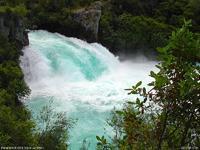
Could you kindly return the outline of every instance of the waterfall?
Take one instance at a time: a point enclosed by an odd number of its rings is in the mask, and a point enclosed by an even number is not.
[[[127,95],[127,91],[123,90],[142,80],[144,84],[148,83],[152,80],[148,75],[150,70],[154,69],[155,62],[149,61],[143,57],[138,57],[131,60],[120,62],[108,49],[97,43],[90,44],[84,41],[74,38],[69,38],[56,33],[50,33],[46,31],[38,30],[40,31],[31,31],[29,34],[30,45],[23,50],[24,54],[20,59],[22,68],[25,76],[25,80],[31,90],[31,96],[24,102],[27,106],[34,114],[38,114],[42,106],[46,105],[49,99],[53,99],[54,103],[53,103],[55,111],[61,112],[65,111],[69,117],[77,118],[78,120],[74,127],[70,132],[70,143],[71,149],[79,149],[83,140],[85,139],[89,141],[91,149],[95,149],[96,135],[111,134],[112,133],[106,124],[106,120],[109,116],[109,112],[115,107],[121,107],[126,100],[133,100],[134,96]]]

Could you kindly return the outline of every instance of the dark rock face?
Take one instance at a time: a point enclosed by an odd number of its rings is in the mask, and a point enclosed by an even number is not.
[[[6,38],[10,41],[15,41],[20,48],[29,44],[28,35],[26,31],[25,32],[25,27],[22,18],[14,14],[8,13],[3,13],[1,14],[0,15],[0,34]]]
[[[45,21],[41,20],[38,22],[33,23],[31,29],[35,30],[42,29],[46,30],[50,32],[57,32],[69,37],[76,37],[80,39],[84,40],[88,42],[97,42],[98,40],[99,23],[100,21],[101,15],[101,11],[102,3],[98,1],[96,1],[89,6],[85,8],[83,8],[76,10],[72,10],[67,18],[65,18],[62,20],[52,20],[48,18]],[[34,29],[33,27],[34,24]]]
[[[87,32],[91,33],[87,40],[91,42],[97,41],[98,37],[99,23],[101,16],[101,11],[102,3],[99,1],[97,1],[93,3],[89,7],[82,9],[78,10],[72,14],[72,19],[83,26]]]

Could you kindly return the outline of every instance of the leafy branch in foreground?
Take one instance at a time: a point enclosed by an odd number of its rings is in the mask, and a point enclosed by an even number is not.
[[[163,149],[196,148],[200,147],[200,71],[200,67],[198,63],[200,60],[200,37],[189,30],[191,23],[190,21],[186,21],[182,28],[172,33],[172,34],[167,45],[163,48],[159,48],[160,56],[159,58],[160,62],[156,67],[160,70],[156,73],[151,70],[150,75],[154,80],[154,81],[148,84],[151,88],[148,92],[145,87],[141,88],[142,81],[139,82],[129,90],[129,94],[134,94],[139,95],[135,102],[130,101],[125,104],[122,110],[115,110],[109,123],[114,129],[116,134],[112,140],[111,146],[107,149]],[[102,143],[102,149],[106,148],[103,144],[102,140],[97,140]]]
[[[50,101],[50,104],[46,106],[43,107],[38,118],[40,125],[38,136],[39,138],[39,145],[45,149],[52,150],[65,150],[69,147],[68,146],[67,142],[69,138],[68,130],[73,127],[71,126],[75,123],[74,120],[70,119],[65,116],[67,116],[66,113],[58,113],[53,110],[52,105],[52,101]]]

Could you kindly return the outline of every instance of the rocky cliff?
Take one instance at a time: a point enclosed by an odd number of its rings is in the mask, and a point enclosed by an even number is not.
[[[12,41],[16,42],[20,49],[21,48],[29,44],[28,36],[26,30],[25,32],[25,27],[22,18],[14,14],[10,13],[1,13],[0,16],[0,34],[6,38],[10,41]]]
[[[88,7],[78,10],[74,11],[72,15],[72,19],[83,26],[87,32],[91,33],[91,34],[88,38],[89,41],[97,41],[98,37],[99,23],[101,16],[101,11],[102,3],[99,1],[97,1],[93,3]]]

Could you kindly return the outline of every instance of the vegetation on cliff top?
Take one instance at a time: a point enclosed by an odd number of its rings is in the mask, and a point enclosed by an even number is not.
[[[149,53],[148,50],[151,52],[158,47],[166,45],[168,37],[174,29],[182,25],[184,18],[188,19],[192,19],[193,26],[191,30],[195,32],[200,32],[200,19],[198,14],[200,13],[200,5],[199,0],[190,0],[192,1],[184,0],[163,0],[159,1],[157,0],[153,1],[147,0],[121,0],[119,1],[115,0],[111,0],[104,4],[102,15],[100,23],[99,34],[99,41],[104,45],[114,51],[121,52],[134,53],[143,49],[145,49],[145,53]],[[131,38],[130,35],[134,35]]]
[[[199,0],[163,0],[159,1],[157,0],[153,1],[145,0],[101,0],[103,4],[102,11],[102,16],[100,22],[99,28],[98,41],[115,53],[121,52],[127,53],[131,53],[145,49],[145,53],[149,53],[156,49],[156,47],[165,45],[169,35],[175,28],[183,24],[183,18],[192,19],[192,25],[193,23],[192,31],[196,32],[200,32],[200,18],[198,14],[200,13],[200,5]],[[19,0],[15,1],[11,0],[1,0],[1,9],[6,6],[17,13],[26,16],[27,23],[27,27],[31,29],[45,29],[54,32],[59,32],[68,36],[75,36],[87,40],[90,33],[86,32],[84,28],[78,23],[73,20],[72,17],[73,12],[80,8],[84,8],[86,7],[96,0],[37,0],[33,1],[27,0]]]

